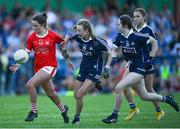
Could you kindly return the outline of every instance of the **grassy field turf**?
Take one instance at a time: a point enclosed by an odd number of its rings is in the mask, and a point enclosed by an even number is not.
[[[83,111],[81,115],[81,123],[78,125],[72,125],[71,123],[75,110],[75,101],[73,96],[60,96],[63,102],[69,106],[70,110],[69,109],[70,123],[68,124],[64,124],[61,116],[59,111],[53,103],[49,99],[47,96],[38,96],[38,104],[37,102],[39,117],[35,121],[28,123],[24,121],[24,117],[25,118],[29,110],[29,100],[28,96],[6,96],[0,97],[0,128],[180,128],[180,113],[178,113],[168,105],[163,103],[161,105],[162,109],[165,111],[165,115],[163,119],[159,121],[154,120],[154,113],[155,113],[153,105],[149,102],[141,101],[139,97],[135,96],[135,100],[137,104],[140,109],[140,113],[134,119],[130,121],[125,121],[124,118],[127,114],[129,110],[129,106],[124,98],[123,101],[122,107],[119,113],[119,118],[118,123],[109,125],[101,122],[101,119],[107,117],[112,111],[113,106],[114,102],[114,97],[111,93],[111,95],[99,95],[95,96],[89,95],[85,97],[84,102],[84,107]],[[180,102],[180,93],[176,93],[175,96],[177,102]]]

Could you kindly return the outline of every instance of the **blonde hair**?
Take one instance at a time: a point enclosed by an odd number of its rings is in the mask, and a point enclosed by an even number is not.
[[[77,27],[77,25],[82,25],[83,27],[83,29],[88,30],[89,34],[91,37],[92,38],[94,38],[95,37],[93,33],[93,29],[92,25],[89,21],[88,19],[80,19],[80,21],[79,19],[74,27],[75,30]]]

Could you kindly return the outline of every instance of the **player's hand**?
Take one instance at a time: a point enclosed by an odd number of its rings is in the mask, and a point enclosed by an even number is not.
[[[145,69],[148,70],[152,68],[154,64],[154,57],[150,57],[150,59],[145,62]]]
[[[103,71],[103,77],[106,79],[110,76],[110,72],[109,68],[105,67]]]
[[[67,43],[69,41],[71,34],[69,33],[65,36],[64,41]]]
[[[68,65],[73,72],[74,72],[74,67],[72,63],[68,58],[67,60],[66,60]]]
[[[151,57],[150,55],[150,59],[153,65],[154,65],[155,61],[155,57]]]
[[[65,48],[63,48],[62,51],[62,56],[66,59],[70,58],[69,57],[68,50]]]
[[[15,63],[17,64],[14,64],[8,68],[14,73],[19,69],[20,65],[21,64]]]

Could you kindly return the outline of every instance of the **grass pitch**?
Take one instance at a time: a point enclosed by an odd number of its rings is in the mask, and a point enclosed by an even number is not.
[[[165,115],[163,119],[157,122],[154,118],[155,109],[151,102],[141,101],[139,97],[135,96],[136,103],[140,109],[140,114],[136,115],[134,119],[130,121],[125,121],[124,118],[128,114],[129,108],[127,101],[123,97],[123,103],[119,113],[119,118],[117,124],[105,124],[100,121],[104,118],[111,114],[113,108],[114,102],[114,95],[110,94],[108,95],[99,95],[95,96],[89,95],[85,97],[84,102],[84,107],[83,111],[81,115],[81,123],[78,125],[73,125],[71,124],[75,110],[75,99],[71,96],[59,96],[65,105],[66,103],[69,107],[69,111],[70,123],[68,124],[64,124],[61,116],[59,111],[55,105],[51,102],[47,96],[38,96],[37,104],[39,117],[32,122],[24,122],[24,119],[29,111],[29,96],[6,96],[0,97],[0,128],[180,128],[180,113],[177,112],[172,108],[168,105],[163,103],[161,104],[161,108],[165,111]],[[180,93],[175,93],[174,95],[177,102],[180,103]]]

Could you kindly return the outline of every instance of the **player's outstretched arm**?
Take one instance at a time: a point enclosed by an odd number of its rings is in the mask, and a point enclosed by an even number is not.
[[[156,40],[152,37],[150,36],[149,42],[151,45],[152,49],[150,53],[150,57],[155,57],[158,49],[158,45],[157,40]]]
[[[107,62],[104,68],[103,72],[103,76],[105,79],[109,77],[110,75],[110,66],[112,59],[112,52],[110,48],[109,48],[107,52],[108,56]]]
[[[14,73],[20,68],[21,64],[23,64],[27,62],[29,58],[29,51],[21,49],[17,50],[14,54],[14,59],[16,62],[16,64],[11,64],[13,65],[8,68]]]
[[[74,67],[72,63],[69,59],[70,58],[66,59],[66,61],[71,70],[74,72]]]
[[[14,74],[17,70],[18,70],[21,65],[17,63],[15,64],[14,64],[8,68],[11,70]]]
[[[62,43],[62,49],[63,49],[67,48],[67,44],[68,44],[70,38],[70,34],[67,34],[65,37],[63,42]]]

